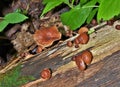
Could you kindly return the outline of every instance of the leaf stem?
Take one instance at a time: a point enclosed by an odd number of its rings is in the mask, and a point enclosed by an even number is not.
[[[74,5],[73,6],[74,2],[74,0],[72,0],[71,4],[70,1],[66,3],[64,4],[67,4],[72,10]]]
[[[72,0],[72,3],[71,4],[73,5],[75,0]]]
[[[81,8],[89,8],[98,7],[100,6],[84,6]]]
[[[66,4],[72,9],[73,9],[73,5],[71,4]]]

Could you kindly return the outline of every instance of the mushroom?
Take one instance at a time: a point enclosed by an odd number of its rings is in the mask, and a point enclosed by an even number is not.
[[[81,53],[83,54],[79,54],[73,57],[72,60],[75,61],[76,64],[78,68],[82,71],[86,69],[87,68],[87,64],[88,65],[92,62],[93,56],[91,52],[87,50],[83,52]]]
[[[82,71],[86,69],[86,65],[84,61],[83,60],[81,55],[77,55],[75,59],[76,64],[78,68],[78,69]]]
[[[117,25],[114,27],[118,30],[120,30],[120,25]]]
[[[67,41],[67,45],[68,47],[72,47],[73,45],[72,41]]]
[[[83,52],[81,56],[82,56],[83,61],[88,65],[92,62],[93,56],[91,52],[86,50],[86,51]]]
[[[53,27],[49,27],[45,28],[45,27],[40,29],[36,31],[34,35],[33,34],[34,39],[38,46],[42,47],[43,50],[45,47],[48,47],[52,45],[54,41],[61,39],[61,34],[58,30],[56,26],[51,26]]]
[[[88,28],[86,27],[82,27],[78,30],[78,34],[81,34],[85,32],[88,32]]]
[[[40,74],[41,76],[41,78],[46,79],[50,79],[52,75],[52,73],[50,69],[46,68],[47,69],[43,69]]]
[[[77,37],[77,38],[80,44],[87,44],[89,40],[89,35],[85,32],[81,34]]]

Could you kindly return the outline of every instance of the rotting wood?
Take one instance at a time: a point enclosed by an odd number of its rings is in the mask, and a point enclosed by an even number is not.
[[[113,55],[111,55],[103,59],[103,60],[93,64],[90,66],[89,66],[87,70],[80,72],[82,71],[80,71],[75,67],[63,73],[60,73],[53,77],[49,80],[45,81],[40,81],[40,79],[37,80],[37,84],[32,84],[35,82],[31,82],[31,84],[28,83],[26,86],[22,86],[25,87],[119,87],[120,83],[119,80],[120,82],[120,71],[119,73],[120,67],[120,58],[119,60],[120,56],[120,51],[116,51],[118,52],[113,53]]]
[[[91,37],[89,43],[85,45],[79,46],[81,47],[76,49],[75,47],[68,47],[66,46],[66,42],[69,40],[74,40],[75,37],[77,37],[77,35],[65,41],[60,43],[57,45],[56,45],[53,47],[41,53],[36,55],[31,58],[32,55],[30,55],[25,58],[19,58],[15,60],[6,66],[4,69],[0,70],[0,73],[4,73],[11,68],[11,64],[13,65],[17,63],[15,62],[13,62],[20,59],[25,62],[25,61],[23,60],[27,60],[26,62],[28,62],[23,65],[27,68],[26,64],[29,65],[33,63],[34,63],[34,65],[38,63],[34,62],[38,60],[43,62],[49,60],[51,58],[53,58],[57,56],[57,55],[61,55],[62,59],[60,60],[64,60],[64,63],[67,59],[68,58],[70,62],[70,57],[71,57],[82,51],[91,47],[94,47],[91,49],[96,49],[94,50],[90,50],[93,51],[93,55],[98,56],[98,55],[100,51],[101,48],[101,53],[103,49],[103,52],[106,47],[112,48],[111,47],[111,46],[114,47],[114,45],[118,46],[117,45],[119,46],[119,33],[117,30],[113,29],[112,30],[113,26],[112,27],[110,26],[105,26],[105,27],[99,30],[95,33],[91,34],[90,37]],[[106,41],[106,39],[102,37],[106,36],[106,38],[109,38],[108,41],[112,41],[112,43],[110,42],[108,43],[104,42]],[[99,58],[97,58],[93,60],[93,61],[97,61],[97,59],[99,60]],[[113,51],[119,49],[119,47],[117,48],[116,46],[117,49],[114,48]],[[108,44],[112,44],[113,43],[114,44],[113,45],[106,45]],[[100,26],[98,26],[98,25],[94,27],[96,28]],[[101,24],[104,25],[105,25],[105,23]],[[115,25],[117,23],[116,21]],[[28,60],[29,58],[31,60]],[[102,45],[100,46],[97,45]],[[95,52],[98,51],[97,53]],[[116,38],[117,36],[118,38]],[[118,39],[118,41],[116,40]],[[116,41],[114,41],[115,39]],[[104,45],[105,47],[105,48],[104,48]],[[111,51],[110,53],[112,53]],[[106,54],[105,55],[106,57]],[[47,57],[48,56],[50,57]],[[102,59],[102,56],[101,57]],[[18,63],[19,65],[19,62]],[[27,64],[28,63],[30,64]],[[115,42],[115,44],[114,43]]]
[[[45,56],[47,55],[45,54],[50,55],[51,58],[55,56],[56,54],[56,56],[62,52],[61,49],[61,47],[64,47],[63,51],[65,48],[66,50],[66,45],[67,41],[71,40],[72,42],[78,35],[77,33],[76,35],[62,42],[61,40],[60,43],[49,49],[44,51],[45,52],[39,53],[41,54],[31,55],[29,54],[28,56],[24,57],[18,56],[20,57],[14,58],[11,59],[15,59],[10,61],[9,62],[4,68],[0,70],[0,73],[4,73],[16,66],[22,62],[29,62],[26,60],[32,59],[30,58],[34,58],[34,61],[32,60],[33,63],[35,60],[39,60],[39,58],[35,58],[40,56],[43,55],[41,56]],[[104,22],[94,27],[92,27],[92,29],[96,29],[95,30],[106,25],[106,22]],[[69,52],[65,52],[66,54]],[[54,52],[57,51],[57,53]],[[41,57],[40,59],[42,59]],[[67,48],[68,50],[68,47]],[[73,49],[74,51],[74,48]]]
[[[51,68],[53,72],[53,77],[56,77],[57,79],[57,75],[62,74],[66,72],[75,68],[76,66],[74,62],[72,61],[71,60],[72,57],[77,54],[87,49],[89,49],[92,53],[94,57],[92,64],[104,59],[107,55],[108,56],[117,51],[120,50],[120,32],[118,30],[114,29],[114,27],[116,24],[120,24],[120,22],[118,21],[116,21],[114,26],[108,26],[108,25],[103,27],[94,33],[90,35],[90,41],[85,45],[80,45],[80,47],[79,48],[71,47],[67,47],[66,44],[56,45],[56,47],[50,49],[37,56],[32,58],[25,63],[22,65],[24,65],[22,69],[22,74],[25,75],[32,75],[37,78],[40,78],[39,73],[40,75],[40,71],[45,68]],[[39,79],[37,81],[38,82],[40,83],[43,80]],[[66,80],[67,82],[67,78],[63,78]],[[33,84],[35,83],[33,82],[32,82]],[[98,69],[100,68],[99,66]],[[87,77],[89,77],[88,75]],[[97,71],[97,68],[96,69]],[[35,82],[36,83],[36,80]]]
[[[77,54],[83,51],[84,50],[89,49],[93,54],[94,58],[92,62],[92,64],[101,60],[107,56],[110,55],[115,52],[119,50],[120,50],[120,32],[118,30],[114,29],[114,27],[116,24],[120,24],[120,22],[118,21],[116,21],[114,26],[105,26],[98,30],[94,33],[90,35],[90,41],[85,45],[80,45],[80,47],[78,48],[72,47],[68,47],[66,46],[66,42],[69,40],[74,40],[75,37],[77,37],[77,35],[63,42],[58,43],[58,44],[53,47],[46,50],[39,54],[31,56],[32,55],[27,56],[27,57],[22,59],[20,58],[23,61],[18,62],[17,60],[16,62],[14,61],[9,64],[4,69],[0,70],[0,73],[4,73],[8,70],[12,68],[11,65],[14,66],[20,63],[21,62],[23,62],[22,69],[22,75],[31,75],[37,78],[40,78],[39,74],[43,69],[47,67],[47,68],[51,68],[53,72],[53,76],[57,75],[57,74],[66,72],[71,69],[77,66],[75,64],[71,59],[72,57]],[[18,57],[16,60],[18,59],[19,61]],[[29,57],[30,56],[32,57]]]

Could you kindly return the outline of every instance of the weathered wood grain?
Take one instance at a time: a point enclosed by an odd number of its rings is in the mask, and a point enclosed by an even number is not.
[[[38,79],[37,81],[33,81],[31,87],[34,87],[34,83],[39,83],[38,85],[41,87],[63,87],[72,87],[81,85],[85,81],[91,77],[92,77],[102,69],[105,64],[104,61],[99,63],[96,63],[102,60],[108,56],[119,50],[120,50],[120,31],[115,29],[114,27],[116,24],[120,24],[120,21],[116,21],[114,26],[110,26],[106,25],[107,26],[102,27],[94,33],[90,35],[90,39],[88,43],[88,44],[83,45],[79,45],[79,48],[72,47],[68,47],[66,46],[66,42],[69,40],[74,40],[77,35],[72,37],[66,41],[60,42],[56,45],[55,46],[48,49],[39,54],[34,55],[31,57],[22,58],[21,60],[19,59],[17,59],[4,69],[0,71],[0,73],[3,72],[8,69],[11,68],[10,65],[14,66],[22,62],[22,66],[21,75],[29,75],[33,76],[37,79]],[[92,66],[88,66],[88,69],[83,72],[82,72],[78,70],[74,61],[71,61],[71,58],[76,55],[87,49],[91,51],[94,57],[92,63],[93,64]],[[51,68],[52,72],[53,72],[52,77],[51,79],[47,81],[43,81],[40,77],[40,72],[45,68]],[[102,74],[104,74],[103,72]],[[28,87],[27,85],[26,87]],[[58,82],[60,83],[57,83]]]
[[[75,67],[68,71],[67,72],[58,74],[54,77],[49,80],[30,86],[33,87],[119,87],[120,83],[120,71],[119,73],[120,67],[120,51],[119,51],[115,53],[114,54],[103,59],[103,60],[93,64],[92,65],[88,67],[88,69],[82,72],[80,71],[76,68]]]
[[[88,44],[82,45],[81,44],[79,48],[71,47],[67,47],[66,45],[66,41],[62,43],[57,45],[54,47],[47,50],[40,54],[35,56],[27,61],[27,62],[23,64],[22,73],[24,75],[32,75],[37,78],[39,78],[39,73],[45,68],[51,68],[54,73],[55,73],[54,75],[61,72],[65,72],[70,69],[77,66],[71,61],[71,59],[72,57],[77,54],[85,50],[90,48],[90,50],[92,53],[94,57],[93,61],[91,62],[93,63],[97,62],[101,60],[107,56],[110,55],[115,52],[119,50],[120,50],[120,31],[119,31],[115,29],[114,30],[114,26],[107,26],[103,27],[94,33],[90,35],[90,42],[89,40]],[[119,23],[118,21],[114,24],[118,24]]]

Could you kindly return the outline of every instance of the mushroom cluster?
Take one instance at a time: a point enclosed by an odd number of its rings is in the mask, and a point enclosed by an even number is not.
[[[82,54],[78,54],[77,56],[73,57],[73,59],[71,60],[75,61],[75,62],[79,69],[83,71],[84,70],[88,67],[86,66],[89,65],[92,61],[93,57],[91,52],[89,51],[86,51],[82,52]]]
[[[81,54],[79,54],[73,57],[72,60],[75,61],[76,64],[80,70],[85,70],[88,64],[89,65],[90,64],[93,58],[92,53],[89,51],[85,51]],[[73,42],[74,42],[76,48],[80,47],[79,46],[79,44],[87,44],[89,40],[88,29],[87,27],[82,27],[78,30],[78,34],[80,34],[75,38]],[[73,45],[72,41],[68,41],[67,44],[67,46],[72,47]]]
[[[73,42],[74,42],[76,48],[80,47],[79,46],[79,44],[87,44],[89,40],[88,29],[87,27],[81,27],[78,31],[79,36],[76,38],[75,38]],[[72,42],[70,41],[68,41],[67,44],[67,46],[71,47],[72,46]]]
[[[86,27],[81,27],[78,31],[79,36],[76,38],[78,40],[79,44],[87,44],[89,40],[89,36],[87,32],[88,32],[88,28]]]
[[[43,49],[52,45],[54,41],[61,39],[61,34],[58,30],[56,26],[51,26],[53,27],[48,27],[46,28],[44,27],[36,31],[34,35],[34,39],[37,44],[39,47],[39,52],[41,47],[41,52],[42,50]]]

